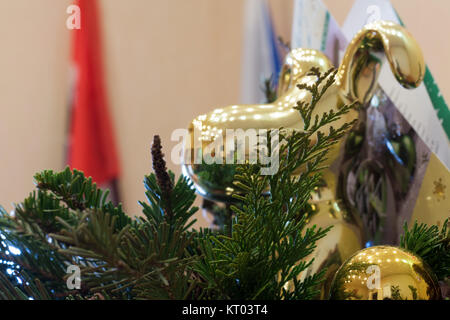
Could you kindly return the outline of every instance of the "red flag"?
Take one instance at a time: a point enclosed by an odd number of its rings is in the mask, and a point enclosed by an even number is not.
[[[119,163],[113,129],[110,118],[103,76],[101,41],[99,17],[97,4],[97,0],[78,0],[74,3],[79,6],[81,15],[81,29],[73,29],[72,63],[74,68],[74,80],[73,85],[68,153],[68,163],[71,168],[83,171],[87,177],[91,176],[96,183],[101,184],[115,181],[119,175]]]

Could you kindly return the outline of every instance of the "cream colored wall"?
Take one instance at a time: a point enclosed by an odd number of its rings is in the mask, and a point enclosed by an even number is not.
[[[65,26],[65,11],[69,1],[41,0],[36,1],[24,0],[1,0],[0,5],[0,155],[0,204],[10,211],[12,202],[19,202],[32,190],[34,173],[45,168],[62,169],[63,151],[66,120],[67,66],[68,48],[68,32]]]
[[[185,127],[193,117],[214,107],[237,102],[239,98],[240,66],[242,39],[243,0],[102,0],[106,72],[110,103],[117,135],[123,171],[121,186],[125,207],[132,214],[139,212],[138,200],[144,199],[143,176],[150,172],[150,143],[154,134],[161,134],[166,154],[175,143],[170,141],[171,130]],[[33,188],[32,177],[35,172],[47,168],[58,170],[64,166],[64,146],[66,125],[69,42],[70,33],[65,27],[67,0],[0,0],[0,7],[0,137],[0,203],[10,211],[12,202],[21,201]],[[450,62],[447,57],[450,52],[450,42],[445,39],[446,30],[450,27],[450,2],[439,0],[393,0],[394,4],[408,27],[422,46],[426,59],[446,98],[450,102]],[[270,0],[278,33],[286,39],[290,37],[292,0]],[[338,21],[342,22],[353,0],[326,0],[327,4]],[[179,168],[170,162],[169,168],[179,173]]]
[[[163,148],[169,161],[171,147],[177,143],[169,141],[172,131],[177,128],[186,128],[190,120],[200,113],[206,112],[214,106],[224,105],[237,100],[239,96],[239,89],[241,30],[241,0],[191,0],[187,1],[173,0],[156,1],[140,0],[108,0],[103,3],[107,58],[107,74],[111,105],[114,112],[123,170],[123,176],[121,186],[126,207],[130,212],[137,213],[141,211],[136,201],[144,198],[144,188],[142,182],[144,175],[149,173],[151,168],[150,147],[153,135],[160,134],[163,142]],[[169,162],[168,167],[179,173],[179,167]]]

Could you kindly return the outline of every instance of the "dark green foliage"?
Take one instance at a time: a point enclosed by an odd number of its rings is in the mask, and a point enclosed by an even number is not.
[[[166,172],[161,153],[154,152],[153,157],[156,174],[145,177],[146,194],[150,203],[141,203],[146,218],[131,219],[122,210],[121,206],[116,207],[106,200],[108,193],[101,190],[80,172],[67,169],[59,173],[45,171],[35,176],[38,191],[33,193],[21,204],[16,206],[14,218],[2,210],[0,218],[0,228],[4,246],[0,246],[0,256],[30,273],[25,277],[18,271],[13,275],[22,279],[23,287],[14,289],[14,279],[5,275],[0,283],[0,291],[6,293],[0,297],[6,299],[31,297],[36,299],[81,298],[91,298],[95,294],[110,299],[184,299],[192,297],[192,291],[198,282],[190,267],[195,259],[187,250],[195,235],[186,231],[195,221],[190,219],[197,209],[192,206],[195,196],[192,186],[185,178],[181,178],[175,183],[173,174]],[[68,291],[66,284],[66,269],[69,264],[78,265],[81,270],[82,286],[80,290]],[[21,255],[6,254],[10,244],[21,249]]]
[[[300,272],[306,269],[311,262],[303,259],[315,249],[315,242],[326,234],[327,230],[312,228],[305,230],[306,221],[302,214],[307,211],[307,202],[313,189],[320,183],[320,167],[327,151],[350,124],[336,130],[330,129],[329,134],[319,133],[319,129],[337,119],[348,111],[347,106],[334,113],[330,112],[312,126],[308,108],[313,109],[320,98],[315,92],[322,81],[332,76],[330,71],[325,78],[316,72],[317,84],[310,88],[314,97],[310,105],[302,105],[301,113],[305,118],[305,131],[281,135],[280,164],[280,170],[272,176],[259,176],[259,165],[244,165],[238,168],[239,173],[235,177],[237,187],[245,190],[244,195],[236,197],[239,204],[231,208],[235,215],[223,232],[207,230],[188,230],[194,222],[191,218],[197,209],[192,207],[195,197],[192,185],[184,178],[175,179],[173,174],[167,171],[159,137],[155,137],[152,149],[154,174],[145,177],[147,202],[141,202],[145,218],[131,219],[118,207],[107,201],[108,193],[101,190],[80,172],[67,169],[59,173],[45,171],[36,175],[37,190],[15,208],[15,218],[2,211],[0,223],[5,242],[13,244],[22,250],[23,254],[7,257],[29,273],[23,280],[27,288],[17,289],[3,277],[0,287],[6,294],[2,298],[19,298],[32,297],[36,299],[57,298],[80,299],[215,299],[308,299],[314,297],[323,273],[311,276],[302,281],[297,279]],[[82,283],[80,290],[69,291],[66,287],[66,267],[70,264],[80,266]],[[305,165],[304,174],[292,179],[293,171]],[[284,284],[290,281],[294,282],[294,290],[288,292],[283,289]],[[311,145],[311,138],[318,133],[319,138],[316,144]],[[261,196],[266,189],[270,190],[270,196]],[[5,254],[5,248],[1,248],[0,254]]]
[[[393,286],[395,285],[391,286],[391,299],[394,300],[404,300],[401,295],[400,293],[400,289],[399,286]]]
[[[312,118],[314,108],[328,87],[332,84],[335,73],[331,70],[324,75],[313,69],[309,75],[317,77],[314,85],[301,87],[312,92],[312,101],[300,101],[297,107],[305,123],[303,132],[280,132],[279,153],[279,170],[271,176],[260,176],[260,165],[239,165],[234,179],[236,186],[245,192],[236,196],[236,204],[227,210],[226,225],[223,231],[203,230],[192,230],[195,194],[192,183],[182,176],[176,181],[174,174],[167,170],[159,137],[155,137],[152,149],[154,173],[145,177],[147,202],[140,202],[143,209],[143,217],[131,218],[123,212],[121,205],[116,206],[108,200],[108,191],[101,190],[80,171],[66,169],[62,172],[44,171],[35,175],[37,189],[15,208],[13,216],[0,208],[0,259],[9,263],[0,265],[0,299],[69,299],[73,300],[118,299],[309,299],[314,298],[325,271],[299,280],[299,276],[312,262],[304,260],[315,248],[316,241],[326,235],[327,231],[314,227],[306,228],[306,212],[310,211],[308,203],[312,191],[321,184],[321,170],[328,151],[343,135],[352,123],[324,132],[323,127],[328,126],[350,110],[351,105]],[[440,232],[435,228],[416,227],[407,232],[401,242],[404,247],[421,255],[434,269],[441,278],[447,276],[449,268],[448,235],[446,227]],[[66,273],[68,265],[79,266],[81,273],[81,289],[68,290],[66,281],[71,274]],[[293,291],[287,291],[283,288],[287,282],[293,283]],[[12,246],[20,250],[20,254],[11,251]],[[5,267],[10,269],[9,275],[4,273]]]
[[[404,225],[404,235],[401,236],[400,246],[420,256],[431,268],[434,272],[439,280],[444,280],[450,277],[450,230],[448,227],[450,220],[446,219],[440,231],[437,225],[429,226],[422,224],[418,225],[417,220],[409,231],[407,224]]]
[[[202,209],[206,210],[211,213],[214,219],[212,223],[212,227],[216,229],[224,229],[226,225],[231,225],[231,221],[233,214],[231,211],[229,204],[221,205],[216,202],[212,201],[208,199],[202,199]]]
[[[75,170],[73,172],[67,167],[63,172],[57,173],[49,170],[36,174],[35,179],[37,183],[37,188],[44,191],[55,201],[63,202],[65,208],[73,210],[83,211],[87,209],[100,209],[105,212],[109,213],[113,216],[117,217],[115,228],[120,229],[132,222],[130,218],[123,211],[121,205],[116,207],[113,203],[106,200],[110,192],[97,188],[96,184],[92,182],[92,178],[85,178],[82,172]],[[62,216],[61,218],[66,218]]]
[[[200,182],[209,188],[215,189],[219,189],[223,186],[228,186],[232,185],[233,179],[235,172],[235,166],[230,164],[217,164],[215,163],[211,164],[207,164],[203,161],[195,170],[195,172],[198,176]]]
[[[263,88],[262,88],[265,95],[266,101],[267,103],[271,103],[275,101],[277,98],[277,93],[276,89],[275,80],[273,76],[271,76],[271,77],[264,80],[264,84]]]
[[[306,212],[311,193],[321,182],[320,170],[326,154],[352,124],[347,124],[337,129],[331,128],[327,134],[318,131],[347,113],[350,107],[344,107],[335,112],[331,111],[316,120],[311,127],[311,114],[320,98],[333,82],[334,74],[332,70],[325,75],[321,75],[316,69],[310,74],[316,76],[317,80],[311,87],[304,87],[312,93],[313,99],[310,103],[300,102],[298,106],[305,121],[304,132],[282,132],[279,145],[279,171],[273,175],[261,176],[259,172],[260,165],[243,165],[238,167],[235,182],[236,186],[245,191],[243,195],[233,195],[243,205],[230,208],[236,213],[230,235],[213,235],[203,242],[202,250],[205,257],[198,266],[198,271],[210,285],[210,295],[222,299],[311,299],[318,293],[316,289],[322,278],[324,272],[309,277],[300,282],[297,277],[313,262],[304,260],[315,248],[316,241],[324,236],[328,230],[318,229],[314,227],[306,229]],[[294,285],[294,291],[284,291],[284,285],[291,281]],[[294,172],[304,167],[303,173],[295,178]],[[318,141],[312,145],[312,138],[318,134]],[[318,87],[323,85],[324,89],[318,93]],[[269,196],[261,196],[267,189]]]
[[[21,273],[21,278],[27,282],[23,287],[23,291],[13,285],[6,275],[0,273],[0,286],[2,289],[0,292],[0,300],[28,300],[32,299],[41,300],[51,300],[52,298],[47,290],[39,279],[31,279],[31,277],[24,272]]]

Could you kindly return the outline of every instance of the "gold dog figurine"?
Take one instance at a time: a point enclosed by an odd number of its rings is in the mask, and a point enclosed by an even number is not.
[[[236,191],[232,183],[234,164],[226,164],[225,158],[221,163],[210,166],[198,161],[217,139],[222,139],[222,145],[227,146],[227,139],[234,140],[234,136],[226,137],[227,129],[284,129],[302,130],[304,123],[298,111],[294,109],[298,101],[312,98],[307,90],[299,89],[296,85],[311,80],[307,73],[313,67],[318,68],[322,74],[334,66],[325,55],[318,51],[309,49],[294,49],[287,56],[279,77],[277,94],[278,98],[273,103],[253,105],[233,105],[218,109],[194,119],[189,126],[189,135],[185,149],[183,171],[194,183],[198,192],[206,198],[226,202],[233,202],[231,196]],[[347,104],[367,105],[378,88],[377,81],[381,70],[382,60],[385,55],[396,80],[405,88],[416,88],[424,79],[425,65],[422,53],[417,43],[404,28],[391,22],[378,21],[365,26],[351,41],[336,74],[334,83],[326,92],[316,107],[314,113],[321,114],[328,112],[330,107],[339,108]],[[359,217],[351,216],[337,196],[337,173],[330,168],[323,170],[325,186],[320,188],[320,192],[314,193],[310,202],[314,212],[307,224],[325,228],[333,224],[331,231],[317,243],[317,248],[306,260],[314,259],[312,265],[299,275],[300,280],[327,267],[324,283],[320,287],[321,294],[318,298],[326,298],[334,274],[341,264],[356,251],[361,249],[365,241],[362,221]],[[337,164],[341,149],[345,144],[345,137],[329,151],[327,165]],[[353,110],[333,125],[336,127],[359,118],[359,111]],[[253,146],[246,145],[245,155],[248,156]],[[292,290],[292,283],[285,283],[285,290]],[[218,153],[219,158],[226,155]]]
[[[232,183],[233,164],[226,164],[225,160],[206,170],[215,170],[214,174],[202,175],[203,170],[208,167],[201,161],[205,152],[217,139],[223,139],[223,145],[227,145],[226,129],[244,130],[253,129],[277,129],[282,127],[287,129],[302,130],[303,121],[299,113],[294,108],[299,100],[311,98],[308,91],[297,88],[296,84],[309,80],[306,74],[313,66],[324,72],[333,67],[328,58],[318,51],[309,49],[294,49],[287,56],[279,78],[278,99],[271,104],[243,105],[234,105],[216,109],[208,114],[200,115],[192,121],[189,127],[189,136],[185,145],[183,171],[194,183],[198,192],[204,197],[225,202],[233,202],[232,195],[236,191]],[[380,73],[383,55],[386,56],[395,77],[405,88],[416,88],[424,78],[425,66],[421,51],[417,43],[404,28],[391,22],[377,21],[366,26],[353,38],[338,69],[334,85],[327,90],[315,110],[318,115],[328,111],[330,107],[339,107],[357,102],[364,106],[371,99],[377,87],[377,80]],[[334,126],[357,119],[358,112],[353,111]],[[330,190],[334,195],[335,179],[331,172],[326,172]],[[329,165],[337,159],[340,143],[329,156]]]

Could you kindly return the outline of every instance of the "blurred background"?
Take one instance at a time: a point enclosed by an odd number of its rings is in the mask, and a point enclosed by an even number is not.
[[[143,176],[151,172],[150,146],[154,135],[158,133],[162,137],[163,149],[168,156],[175,143],[169,139],[173,130],[186,127],[191,119],[216,107],[241,102],[241,75],[244,39],[245,0],[100,0],[99,7],[103,47],[104,76],[111,119],[121,168],[119,186],[125,210],[131,215],[138,215],[141,211],[137,200],[144,200]],[[44,169],[62,170],[66,164],[65,159],[68,124],[70,82],[71,30],[66,29],[67,9],[72,0],[0,0],[0,38],[2,42],[0,54],[0,204],[9,211],[33,190],[33,174]],[[450,1],[436,0],[391,0],[406,26],[422,47],[426,61],[446,100],[450,102],[450,42],[447,37],[450,26]],[[293,0],[269,0],[275,34],[289,41],[292,27]],[[335,18],[342,24],[354,0],[323,0]],[[168,167],[178,175],[181,169],[167,158]],[[207,226],[208,222],[199,216],[200,224]]]

